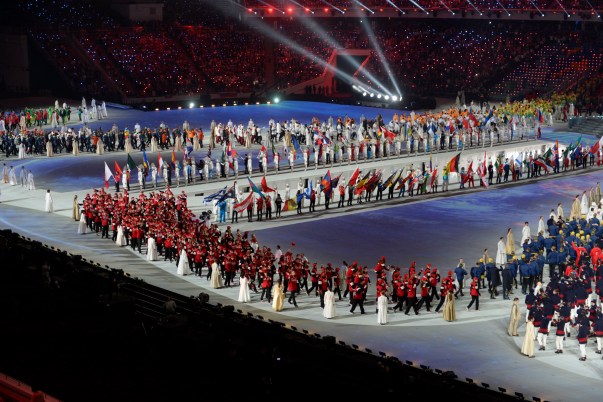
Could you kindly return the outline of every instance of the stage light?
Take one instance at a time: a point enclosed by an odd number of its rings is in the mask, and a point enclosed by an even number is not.
[[[272,13],[273,11],[272,7],[271,9],[270,7],[268,10],[269,13]]]
[[[214,107],[217,105],[213,104],[211,106],[212,108],[216,108]]]
[[[169,107],[165,110],[169,110],[168,111],[172,109]]]
[[[248,10],[249,12],[253,12],[253,11],[250,7]]]
[[[292,8],[288,8],[287,10],[290,14],[291,12],[292,14],[293,10]]]
[[[260,102],[256,102],[256,105],[260,105]]]
[[[246,106],[250,103],[247,102],[245,102],[245,106]]]
[[[159,108],[155,108],[155,111],[159,111]]]
[[[371,98],[373,98],[375,95],[376,94],[371,94]]]
[[[267,101],[267,104],[270,105],[272,103],[269,101]]]
[[[180,106],[178,106],[178,110],[181,110],[183,108]]]
[[[279,103],[280,99],[277,97],[274,98],[274,103]]]
[[[145,109],[146,109],[146,105],[143,105],[142,108]]]
[[[392,101],[394,101],[394,102],[398,100],[397,96],[393,95],[392,97]]]
[[[362,95],[365,96],[368,94],[365,92],[364,91]]]
[[[201,105],[198,107],[202,108],[205,106]]]
[[[194,101],[193,103],[192,101],[189,105],[189,109],[190,107],[191,109],[195,107]]]
[[[328,8],[324,8],[324,12],[327,13],[328,13]]]
[[[380,94],[378,94],[377,97],[379,99],[381,99],[382,95]]]
[[[386,95],[384,96],[385,100],[389,100],[389,95]]]

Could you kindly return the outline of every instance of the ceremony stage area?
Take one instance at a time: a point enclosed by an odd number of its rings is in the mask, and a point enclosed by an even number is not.
[[[177,276],[175,264],[164,261],[147,262],[141,255],[92,234],[77,235],[77,223],[70,218],[73,195],[78,194],[80,201],[93,189],[103,185],[104,161],[112,168],[115,161],[124,166],[127,155],[119,153],[93,154],[42,156],[19,160],[13,158],[3,161],[19,170],[21,165],[34,172],[37,190],[1,184],[0,209],[0,227],[110,267],[120,269],[148,283],[187,296],[207,292],[211,303],[221,303],[323,336],[330,335],[348,344],[353,344],[444,371],[454,371],[460,381],[470,378],[478,384],[487,383],[494,389],[501,386],[511,395],[518,391],[530,400],[533,396],[550,401],[573,401],[597,399],[603,372],[603,364],[590,339],[587,348],[588,360],[580,363],[578,345],[575,336],[567,340],[564,355],[554,354],[554,335],[549,336],[547,348],[531,359],[519,354],[525,326],[520,325],[520,338],[507,336],[507,323],[512,304],[501,296],[492,301],[483,290],[479,311],[464,311],[470,300],[468,286],[463,297],[456,300],[457,322],[445,322],[441,314],[423,311],[417,316],[390,312],[388,325],[377,325],[374,283],[370,289],[364,315],[350,313],[347,300],[337,302],[337,318],[323,319],[318,297],[298,296],[299,309],[287,304],[282,312],[276,313],[254,293],[250,304],[237,303],[238,286],[213,290],[204,276]],[[318,204],[315,212],[299,216],[291,212],[278,219],[249,222],[244,217],[234,224],[219,224],[222,231],[227,225],[256,235],[260,244],[304,253],[311,262],[339,266],[343,260],[368,266],[370,271],[380,257],[405,271],[413,260],[421,268],[429,262],[444,276],[464,257],[468,270],[487,248],[495,256],[497,240],[512,227],[516,240],[520,239],[524,221],[528,221],[535,235],[539,216],[547,217],[560,201],[568,214],[574,197],[594,187],[603,175],[600,167],[495,185],[488,188],[461,189],[453,179],[448,192],[370,202],[337,209],[334,201],[328,211]],[[283,102],[278,104],[150,112],[109,109],[109,119],[90,124],[108,131],[115,122],[121,128],[139,123],[143,126],[157,127],[162,121],[170,127],[180,126],[185,119],[194,127],[202,126],[206,133],[212,120],[247,124],[250,118],[263,128],[271,117],[282,121],[294,118],[304,123],[317,116],[320,120],[348,115],[358,120],[362,114],[370,119],[380,112],[387,123],[394,112],[405,113],[410,111],[297,102]],[[580,136],[552,126],[544,129],[541,139],[462,151],[461,160],[479,159],[503,151],[511,154],[519,149],[540,149],[558,141],[566,146]],[[203,196],[232,183],[230,179],[173,188],[174,195],[186,191],[189,207],[197,214],[212,207],[203,204]],[[276,182],[280,191],[288,182],[293,192],[300,177],[315,179],[325,174],[329,166],[306,170],[299,166],[292,171],[267,175],[268,184]],[[386,170],[429,162],[429,153],[360,163],[361,169],[382,167]],[[458,151],[432,153],[433,162],[443,167]],[[55,213],[44,213],[44,194],[50,188],[54,198]],[[330,170],[348,175],[356,166],[330,166]],[[511,297],[518,296],[525,315],[524,297],[518,288]],[[131,195],[138,195],[137,185],[133,179]],[[596,138],[583,136],[583,143],[593,143]],[[261,176],[256,172],[250,177],[258,184]],[[141,152],[131,154],[137,162],[141,162]],[[245,183],[247,176],[239,175],[239,183]],[[203,148],[196,156],[203,157],[207,151]],[[168,151],[162,157],[169,160]]]

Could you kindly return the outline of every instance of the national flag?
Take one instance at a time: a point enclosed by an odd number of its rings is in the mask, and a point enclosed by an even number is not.
[[[554,148],[555,154],[556,157],[560,156],[559,155],[559,142],[557,138]]]
[[[120,167],[117,163],[118,162],[114,161],[115,165],[115,176],[120,177],[121,177],[123,173],[121,168]]]
[[[322,177],[321,184],[321,188],[325,195],[330,195],[331,187],[331,178],[330,171],[329,169],[323,178]]]
[[[603,137],[602,137],[598,140],[600,141],[594,142],[596,143],[592,145],[589,151],[589,153],[594,155],[595,154],[597,153],[603,144]]]
[[[337,188],[339,180],[340,180],[341,176],[341,174],[336,177],[331,179],[331,190]]]
[[[291,138],[293,146],[295,153],[296,159],[297,159],[303,156],[301,148],[297,139],[295,135],[292,135]]]
[[[474,128],[475,127],[479,126],[479,121],[475,115],[474,115],[472,111],[470,111],[469,115],[469,119],[473,124]]]
[[[389,131],[384,125],[382,128],[382,131],[386,139],[387,138],[391,142],[395,139],[396,135],[396,134],[391,131]]]
[[[225,191],[225,192],[218,200],[218,202],[231,198],[236,198],[235,190],[235,186],[233,185]]]
[[[462,178],[462,182],[465,183],[471,178],[472,178],[473,172],[473,161],[471,161],[467,169],[466,174]]]
[[[432,157],[431,151],[430,153],[429,167],[430,173],[433,170]]]
[[[537,110],[538,121],[539,123],[543,123],[544,121],[544,117],[540,109]]]
[[[264,144],[262,144],[261,151],[261,152],[265,153],[267,149],[266,148]]]
[[[446,167],[446,171],[449,173],[454,172],[458,172],[460,157],[461,153],[459,152],[460,153],[455,156],[447,163]]]
[[[268,187],[266,179],[266,178],[265,174],[262,178],[261,183],[262,190],[265,194],[266,193],[274,192],[275,190],[269,187]]]
[[[150,172],[150,164],[147,157],[146,152],[147,151],[143,150],[143,165],[147,171],[147,176]]]
[[[432,172],[431,177],[430,186],[434,186],[435,182],[437,179],[437,172],[438,172],[437,168]]]
[[[493,117],[493,109],[491,109],[488,115],[484,121],[483,126],[486,126],[491,118]]]
[[[385,181],[383,184],[383,188],[386,189],[394,183],[396,182],[398,173],[398,170],[395,170]]]
[[[356,187],[355,192],[356,195],[360,194],[364,190],[371,191],[381,178],[382,174],[382,170],[378,170],[376,173],[369,178],[369,177],[360,181]]]
[[[174,166],[175,167],[177,160],[176,156],[175,151],[176,150],[172,149],[171,159],[173,167]]]
[[[352,186],[355,185],[359,175],[360,171],[361,170],[357,167],[350,178],[348,182],[348,186]]]
[[[369,172],[371,171],[367,172],[363,178],[356,183],[356,194],[359,194],[362,190],[370,178],[371,172]],[[360,189],[360,192],[358,192],[358,189]]]
[[[544,169],[546,173],[552,173],[553,171],[553,167],[548,164],[546,160],[542,157],[538,157],[538,158],[534,160],[534,164],[539,166],[543,168]]]
[[[254,192],[252,191],[244,200],[238,203],[234,204],[233,209],[239,213],[241,213],[247,210],[248,206],[253,203],[253,196]]]
[[[130,154],[128,153],[127,159],[127,163],[130,170],[134,170],[136,167],[137,166]]]
[[[225,186],[224,188],[214,193],[207,196],[203,198],[204,203],[208,203],[214,200],[214,199],[218,199],[218,200],[226,193],[227,187]]]
[[[112,178],[115,180],[113,177],[113,174],[109,168],[106,162],[105,163],[105,172],[104,177],[105,187],[107,188],[109,187],[108,182],[109,179]]]
[[[313,187],[313,183],[311,179],[308,186],[301,195],[303,199],[303,197],[310,199]],[[300,202],[299,199],[297,200],[298,204]]]
[[[295,210],[297,208],[297,204],[295,200],[291,198],[291,199],[286,200],[282,209],[283,212]]]
[[[164,162],[161,156],[159,150],[158,152],[158,170],[159,168],[160,172],[163,167]]]
[[[248,176],[248,181],[253,192],[257,193],[260,196],[265,199],[265,196],[259,188],[253,183],[249,177]]]

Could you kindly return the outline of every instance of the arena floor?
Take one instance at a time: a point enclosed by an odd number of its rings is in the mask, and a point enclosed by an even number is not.
[[[510,338],[505,331],[512,303],[499,297],[493,301],[482,295],[479,311],[464,311],[470,299],[468,294],[456,301],[457,321],[448,323],[439,314],[422,311],[419,316],[390,313],[388,325],[378,325],[371,292],[365,315],[351,314],[346,301],[337,302],[337,318],[323,319],[318,297],[298,297],[299,309],[286,304],[282,312],[274,313],[267,302],[259,302],[259,294],[252,294],[252,303],[237,303],[238,286],[216,290],[210,288],[207,279],[194,276],[177,276],[175,264],[163,261],[147,262],[141,255],[90,234],[77,236],[77,223],[70,219],[74,193],[82,200],[86,193],[103,185],[104,161],[112,168],[114,159],[123,166],[126,156],[123,152],[102,155],[59,155],[52,158],[40,157],[0,160],[19,169],[22,164],[34,172],[37,190],[29,191],[19,186],[0,184],[0,226],[104,265],[122,269],[131,275],[187,296],[210,293],[210,303],[232,304],[237,308],[325,336],[331,335],[344,342],[443,371],[453,370],[461,381],[471,377],[477,384],[486,383],[493,389],[504,388],[508,394],[522,393],[529,401],[533,396],[550,401],[598,400],[603,364],[591,339],[587,347],[588,361],[580,362],[576,337],[567,339],[564,355],[554,354],[554,336],[549,336],[546,351],[537,351],[536,358],[530,359],[519,353],[525,326],[520,326],[520,337]],[[310,261],[339,265],[343,260],[373,267],[380,256],[386,256],[387,262],[405,268],[414,260],[419,267],[429,262],[444,274],[463,257],[470,268],[486,247],[495,255],[497,239],[513,227],[516,240],[520,239],[523,222],[527,220],[535,234],[539,216],[545,216],[562,201],[568,215],[573,197],[596,185],[603,175],[600,170],[588,170],[510,184],[460,191],[457,184],[451,184],[451,192],[358,205],[325,211],[322,205],[317,206],[317,212],[300,216],[290,213],[279,219],[249,223],[244,218],[231,227],[256,234],[260,244],[306,253]],[[263,127],[271,116],[279,120],[294,118],[304,122],[315,116],[322,120],[330,116],[373,117],[380,112],[388,122],[395,110],[297,102],[284,102],[277,104],[150,112],[109,108],[109,119],[92,123],[109,129],[114,122],[121,128],[138,122],[143,126],[155,127],[162,121],[173,128],[187,119],[192,126],[208,129],[210,121],[245,123],[251,118]],[[522,148],[537,148],[558,140],[566,145],[579,135],[563,131],[562,127],[545,128],[541,140],[462,152],[463,158],[474,159],[505,150],[510,153]],[[173,192],[187,191],[190,207],[197,213],[209,208],[198,194],[208,194],[230,183],[231,179],[180,187]],[[269,175],[268,180],[282,189],[287,182],[295,190],[299,178],[316,178],[325,173],[327,168],[307,170],[299,167],[292,171]],[[375,162],[366,162],[365,167],[381,166],[387,169],[429,161],[429,155],[411,155]],[[44,194],[50,188],[54,198],[55,213],[44,213]],[[432,155],[437,163],[443,165],[457,153],[445,152]],[[356,166],[332,166],[333,173],[349,174]],[[585,143],[594,142],[592,137],[582,136]],[[260,177],[257,173],[251,178],[259,183]],[[138,150],[133,158],[141,160]],[[514,294],[523,299],[519,290]]]

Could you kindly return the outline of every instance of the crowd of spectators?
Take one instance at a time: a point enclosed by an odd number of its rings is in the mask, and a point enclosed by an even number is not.
[[[600,40],[596,35],[580,32],[568,32],[561,35],[551,34],[547,37],[535,38],[542,46],[534,46],[535,51],[524,58],[523,63],[512,70],[493,87],[491,94],[502,96],[508,95],[512,98],[525,95],[525,91],[540,94],[563,91],[571,87],[576,83],[586,79],[600,70],[603,64],[603,50],[599,44]]]
[[[166,24],[115,27],[107,29],[96,24],[85,30],[46,31],[37,29],[30,37],[46,50],[54,65],[68,76],[74,91],[89,94],[108,91],[116,85],[129,97],[167,96],[211,92],[246,92],[285,88],[319,76],[325,71],[325,63],[336,48],[371,49],[371,57],[356,77],[369,86],[376,86],[375,79],[388,84],[390,73],[394,76],[402,91],[422,95],[454,94],[461,89],[471,93],[491,91],[493,96],[514,98],[527,88],[539,94],[563,90],[600,68],[602,61],[599,34],[590,29],[577,30],[574,26],[543,22],[528,26],[523,22],[463,21],[452,26],[445,20],[409,20],[401,25],[397,19],[372,19],[369,24],[389,66],[388,73],[365,29],[352,18],[302,19],[275,19],[270,25],[255,19],[252,25],[265,25],[263,31],[275,30],[273,34],[266,35],[242,21],[230,20],[226,17],[203,20],[203,25],[183,25],[179,20]],[[73,46],[84,48],[90,60],[81,60],[80,51]],[[93,65],[101,66],[106,75],[94,71]],[[218,14],[205,10],[208,15]]]

